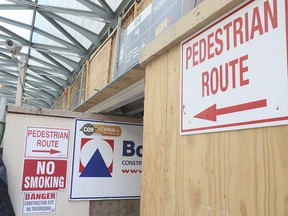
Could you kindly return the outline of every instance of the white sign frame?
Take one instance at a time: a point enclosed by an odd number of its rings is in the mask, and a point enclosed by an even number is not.
[[[73,153],[70,192],[70,200],[94,200],[117,199],[139,199],[141,191],[142,156],[142,150],[143,128],[142,124],[126,123],[75,119],[74,146]],[[130,145],[132,141],[135,145],[132,151],[124,151],[130,155],[123,156],[124,148],[124,141]]]
[[[288,93],[287,76],[287,48],[288,22],[286,14],[287,1],[276,1],[277,9],[277,27],[268,17],[266,21],[268,28],[267,33],[265,24],[262,23],[262,30],[261,34],[255,30],[257,15],[263,18],[266,9],[269,2],[273,10],[275,5],[273,0],[267,2],[263,0],[255,1],[250,0],[245,2],[235,9],[226,14],[207,27],[185,40],[181,44],[181,49],[180,110],[180,134],[183,135],[251,128],[280,125],[288,124],[288,101],[281,98]],[[229,40],[224,41],[224,29],[231,23],[236,23],[242,18],[242,24],[247,21],[252,23],[252,18],[254,19],[253,26],[253,38],[252,31],[245,35],[248,40],[240,43],[240,39],[232,46],[231,34],[226,36]],[[226,90],[223,85],[225,78],[222,81],[222,90],[219,86],[220,68],[222,64],[223,71],[229,67],[229,76],[232,76],[231,67],[236,60],[241,63],[241,69],[234,69],[233,73],[236,74],[228,83]],[[200,54],[201,45],[204,49],[205,38],[206,40],[206,47],[210,46],[211,48]],[[222,52],[219,43],[219,39],[223,41]],[[226,41],[230,41],[229,49]],[[216,41],[216,34],[218,43]]]
[[[30,214],[28,215],[35,214],[52,213],[56,213],[57,211],[57,192],[45,191],[30,191],[32,192],[27,192],[23,193],[23,199],[22,210],[22,214],[25,215]],[[51,194],[50,197],[49,197],[43,198],[43,196],[40,197],[42,198],[35,198],[35,195],[33,200],[32,197],[31,199],[32,194]],[[26,200],[26,197],[29,197],[29,200]]]
[[[68,151],[70,135],[70,129],[61,128],[43,127],[27,126],[26,131],[26,141],[25,146],[24,157],[29,158],[68,158]]]

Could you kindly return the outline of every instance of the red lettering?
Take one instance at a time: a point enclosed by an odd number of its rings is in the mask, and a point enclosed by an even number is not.
[[[205,61],[206,57],[206,51],[207,49],[206,40],[207,39],[203,38],[199,41],[199,55],[200,53],[199,63],[201,63]]]
[[[214,57],[214,53],[211,53],[211,51],[214,46],[214,42],[211,41],[211,40],[214,36],[214,32],[213,32],[209,34],[207,38],[208,46],[208,59],[210,59]]]
[[[41,140],[37,140],[36,145],[37,146],[41,146]]]
[[[59,146],[59,140],[48,140],[42,139],[44,140],[37,140],[36,145],[42,147],[54,147],[58,148]]]
[[[198,55],[198,51],[196,49],[197,45],[198,47],[198,42],[196,42],[194,43],[192,49],[193,47],[193,66],[194,66],[198,65],[198,61],[196,61],[196,56]]]
[[[218,73],[218,69],[215,67],[214,67],[211,72],[211,79],[210,84],[211,88],[211,92],[214,96],[218,91],[219,83]]]
[[[249,22],[248,13],[245,13],[245,42],[248,42],[250,40],[249,37]]]
[[[32,135],[32,130],[28,130],[28,136]]]
[[[220,28],[216,30],[215,35],[215,40],[216,44],[220,45],[216,48],[215,47],[215,51],[216,55],[220,55],[223,51],[223,41],[218,37],[223,34],[223,30]]]
[[[233,33],[234,37],[233,38],[234,43],[234,47],[237,47],[239,44],[237,42],[238,40],[241,45],[242,43],[243,45],[244,40],[243,42],[243,30],[242,32],[243,25],[243,21],[241,17],[236,18],[233,22],[233,31],[234,29]],[[237,41],[237,37],[239,37],[239,40],[238,39]]]
[[[229,66],[233,67],[232,68],[232,88],[236,88],[236,64],[238,64],[238,59],[234,59],[236,60],[233,60],[229,62]]]
[[[245,55],[239,58],[230,61],[218,67],[213,67],[210,72],[205,70],[202,74],[202,97],[209,96],[211,91],[212,96],[213,95],[217,94],[220,90],[222,92],[226,92],[229,88],[233,89],[237,87],[241,87],[249,84],[249,79],[244,77],[245,73],[247,75],[248,71],[248,67],[245,63],[248,59],[248,55]]]
[[[192,54],[192,49],[190,46],[186,48],[186,70],[188,69],[188,65],[190,58],[191,60]]]
[[[272,10],[270,5],[269,2],[269,1],[264,2],[264,20],[265,24],[264,26],[265,32],[268,32],[269,29],[268,24],[268,16],[271,23],[273,29],[277,28],[278,26],[278,17],[277,4],[277,0],[273,0],[273,13],[272,15]]]
[[[232,25],[232,23],[230,22],[224,26],[223,29],[225,30],[226,34],[226,49],[227,51],[230,50],[230,30],[229,30]]]
[[[247,60],[248,60],[248,55],[247,55],[240,57],[240,63],[239,61],[240,67],[240,86],[248,85],[249,83],[249,79],[244,79],[244,73],[247,73],[248,71],[248,66],[244,66],[244,63],[243,62]]]
[[[26,195],[25,193],[25,200],[45,200],[56,199],[56,193],[30,193],[32,194],[27,193]]]
[[[226,62],[225,67],[225,77],[222,75],[224,74],[223,71],[223,67],[221,64],[220,69],[220,88],[222,92],[225,92],[228,88],[228,68],[229,66]],[[225,85],[224,83],[225,81]]]
[[[261,35],[264,33],[263,30],[259,9],[258,7],[255,7],[253,11],[252,24],[250,40],[254,39],[254,36],[257,31],[258,31],[260,36]]]
[[[202,73],[202,97],[209,96],[209,83],[208,85],[209,79],[209,75],[208,71],[206,71]]]

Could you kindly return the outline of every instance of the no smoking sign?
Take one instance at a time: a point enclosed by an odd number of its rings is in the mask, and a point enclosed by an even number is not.
[[[22,191],[26,191],[53,190],[53,191],[67,188],[66,187],[66,176],[67,164],[67,160],[35,160],[25,159],[24,164],[22,184]]]

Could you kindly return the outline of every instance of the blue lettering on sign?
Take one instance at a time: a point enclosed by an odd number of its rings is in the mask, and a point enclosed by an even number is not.
[[[122,155],[124,156],[131,157],[135,155],[135,153],[138,157],[142,157],[142,150],[143,146],[141,145],[140,145],[135,148],[135,143],[132,141],[123,141],[123,153]]]

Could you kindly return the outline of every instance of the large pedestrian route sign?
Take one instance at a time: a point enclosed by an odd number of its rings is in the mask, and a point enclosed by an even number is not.
[[[260,0],[254,1],[250,0],[245,2],[236,9],[230,12],[204,29],[182,42],[181,49],[181,128],[181,135],[218,131],[287,124],[288,116],[288,103],[287,96],[288,92],[287,65],[287,1],[277,0]]]

